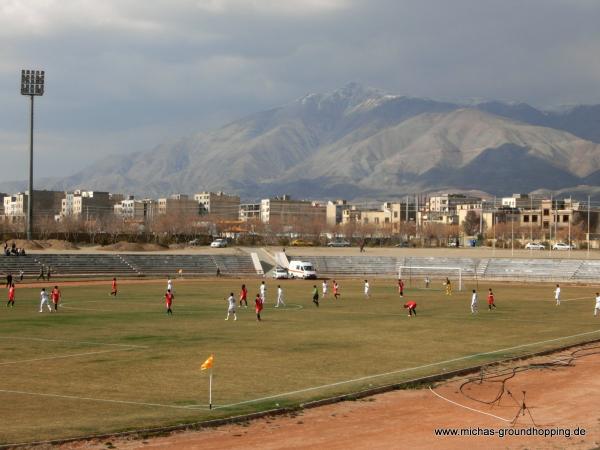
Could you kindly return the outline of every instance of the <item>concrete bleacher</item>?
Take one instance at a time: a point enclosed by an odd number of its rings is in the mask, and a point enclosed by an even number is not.
[[[139,274],[118,255],[112,254],[45,254],[36,254],[33,256],[38,263],[37,270],[38,274],[40,266],[50,267],[54,276],[93,276],[97,275],[108,276],[134,276]]]
[[[141,275],[152,276],[165,276],[170,275],[175,276],[181,268],[184,275],[192,276],[207,275],[215,276],[217,267],[211,255],[190,255],[146,254],[121,254],[120,257],[132,267]]]
[[[316,267],[317,274],[334,275],[397,275],[396,267],[397,259],[394,257],[378,256],[303,256],[297,258],[290,256],[290,260],[301,259],[299,260],[310,262]]]
[[[585,281],[600,280],[600,260],[492,258],[478,259],[472,258],[434,257],[402,257],[353,255],[349,256],[314,256],[288,257],[313,263],[319,275],[330,276],[397,276],[399,267],[403,267],[403,273],[414,275],[424,273],[430,276],[456,276],[456,271],[450,268],[461,268],[462,279],[478,279],[526,281]],[[257,267],[250,254],[189,255],[183,254],[59,254],[37,253],[24,256],[0,256],[0,274],[11,273],[16,276],[22,269],[27,279],[38,275],[42,265],[51,267],[54,276],[71,277],[112,276],[124,277],[149,276],[175,276],[180,268],[186,276],[215,276],[218,267],[222,275],[257,275]],[[442,268],[428,274],[427,267]],[[446,274],[443,270],[444,266],[450,269]]]
[[[212,258],[215,264],[220,270],[221,274],[226,275],[235,275],[239,274],[256,275],[257,271],[250,255],[213,255]]]
[[[581,260],[557,259],[520,259],[497,258],[490,259],[482,278],[495,279],[529,280],[546,281],[562,281],[571,279],[575,273],[581,266]]]
[[[5,274],[11,273],[16,276],[22,269],[25,275],[37,275],[40,269],[40,265],[32,255],[17,256],[0,256],[0,273]]]
[[[430,275],[427,271],[426,267],[436,267],[435,276],[455,276],[457,272],[451,269],[460,268],[463,277],[468,278],[474,278],[476,273],[479,277],[479,270],[482,260],[470,258],[435,257],[405,257],[403,258],[398,258],[398,268],[403,267],[402,271],[410,271],[416,273],[422,273]],[[442,269],[448,267],[448,272]],[[421,269],[416,269],[416,267],[421,267]]]
[[[21,269],[28,278],[39,275],[42,264],[46,269],[50,266],[53,276],[70,277],[113,276],[123,277],[176,275],[180,269],[188,276],[215,276],[218,267],[222,275],[256,275],[257,271],[251,256],[247,255],[193,255],[135,254],[61,254],[39,253],[33,255],[0,257],[0,273],[17,275]]]
[[[589,260],[587,261],[581,261],[579,266],[572,275],[571,279],[579,281],[583,281],[600,280],[600,260]]]
[[[568,259],[530,259],[508,258],[483,258],[485,259],[453,257],[399,257],[355,256],[303,256],[299,258],[290,257],[290,259],[299,259],[313,263],[319,275],[352,276],[374,275],[391,276],[398,275],[400,266],[404,276],[425,275],[439,277],[456,277],[457,273],[456,268],[460,268],[463,280],[476,279],[527,281],[575,281],[600,280],[600,261],[587,261]]]

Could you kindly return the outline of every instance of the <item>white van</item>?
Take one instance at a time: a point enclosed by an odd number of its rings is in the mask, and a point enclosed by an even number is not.
[[[288,270],[290,278],[316,279],[317,275],[316,271],[312,263],[303,261],[296,260],[292,260],[289,264]]]

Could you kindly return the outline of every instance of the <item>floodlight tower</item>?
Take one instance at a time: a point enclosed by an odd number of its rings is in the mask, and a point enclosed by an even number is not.
[[[27,213],[27,239],[32,240],[33,212],[33,139],[34,117],[34,96],[43,96],[44,90],[44,85],[45,71],[35,70],[21,70],[21,95],[26,95],[30,96],[30,141],[29,164],[29,187]]]

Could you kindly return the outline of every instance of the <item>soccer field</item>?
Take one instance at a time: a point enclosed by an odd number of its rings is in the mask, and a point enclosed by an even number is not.
[[[118,298],[109,297],[110,284],[62,285],[63,304],[58,313],[39,313],[39,288],[17,288],[16,306],[0,310],[0,414],[4,421],[0,431],[0,443],[4,444],[81,436],[194,422],[274,408],[400,381],[554,347],[600,338],[600,318],[593,318],[595,286],[562,286],[562,306],[554,306],[553,284],[479,284],[479,314],[472,315],[469,308],[472,285],[467,282],[463,291],[446,297],[437,282],[431,289],[407,289],[403,300],[398,297],[395,280],[371,279],[372,296],[368,300],[363,297],[362,280],[341,280],[341,299],[326,297],[318,308],[311,303],[312,281],[290,280],[267,280],[267,300],[261,324],[255,321],[253,302],[260,280],[222,279],[217,280],[175,280],[174,316],[166,316],[163,298],[166,280],[142,283],[121,283]],[[228,295],[232,290],[237,298],[242,282],[249,286],[249,308],[238,309],[238,320],[225,322]],[[215,357],[213,376],[213,410],[208,409],[208,374],[200,371],[200,364],[212,353]],[[488,313],[485,297],[488,286],[494,289],[498,309]],[[277,283],[283,286],[287,308],[274,308]],[[416,300],[418,317],[408,318],[402,304],[407,300]]]

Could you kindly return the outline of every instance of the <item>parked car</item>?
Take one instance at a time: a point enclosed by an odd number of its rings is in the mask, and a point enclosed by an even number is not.
[[[408,241],[404,241],[395,245],[395,247],[402,248],[409,248],[410,246],[409,242]]]
[[[525,245],[525,249],[532,250],[545,250],[546,248],[543,244],[539,243],[531,242]]]
[[[567,250],[574,249],[575,247],[574,245],[570,245],[565,243],[555,243],[552,247],[553,250]]]
[[[301,239],[295,239],[291,241],[291,245],[294,246],[312,246],[313,244],[314,243]]]
[[[273,278],[276,279],[288,279],[289,277],[289,273],[287,269],[280,267],[276,267],[273,272]]]
[[[347,241],[342,239],[335,239],[327,243],[327,246],[330,247],[349,247],[351,246],[350,242]]]
[[[226,239],[218,238],[220,239],[215,239],[210,245],[210,247],[215,248],[220,248],[227,247],[227,241]]]

